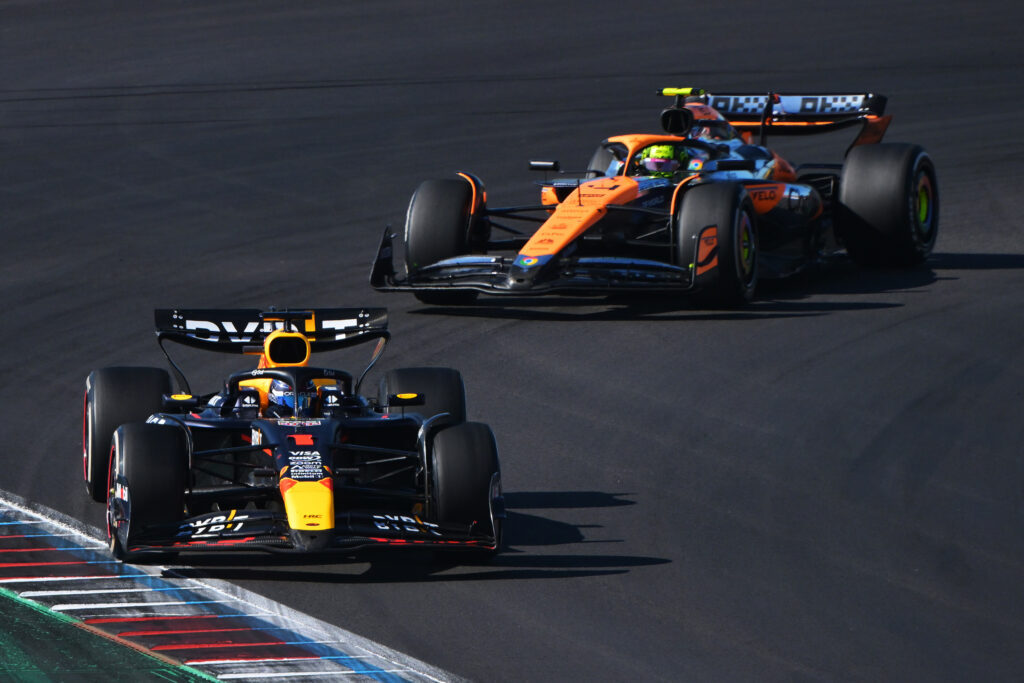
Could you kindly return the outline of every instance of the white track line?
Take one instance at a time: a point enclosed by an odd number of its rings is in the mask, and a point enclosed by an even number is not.
[[[0,553],[45,552],[51,552],[56,551],[60,552],[81,551],[95,552],[96,549],[92,547],[41,547],[37,548],[20,548],[16,549],[4,548],[0,548]]]
[[[80,538],[82,534],[76,533],[54,533],[52,534],[23,534],[8,536],[0,535],[0,541],[7,540],[12,540],[15,538]]]
[[[368,676],[367,672],[351,670],[351,671],[292,672],[270,673],[254,673],[222,674],[218,675],[218,679],[223,680],[246,679],[263,679],[297,677],[309,678],[316,677],[355,676]],[[406,669],[374,669],[373,673],[406,674],[410,672]]]
[[[168,588],[126,588],[104,589],[80,590],[60,590],[38,591],[27,591],[19,593],[21,597],[26,598],[44,597],[66,595],[84,595],[107,594],[139,593],[142,592],[163,592],[187,590],[173,586]]]
[[[70,576],[66,577],[20,577],[0,579],[0,584],[5,583],[23,583],[46,582],[63,582],[88,581],[140,578],[149,578],[148,574],[128,574],[124,575],[88,576],[74,577]]]
[[[54,605],[50,609],[61,612],[87,610],[90,609],[104,609],[135,608],[165,606],[183,606],[199,604],[223,604],[216,601],[170,601],[166,602],[147,602],[103,603],[75,603]]]

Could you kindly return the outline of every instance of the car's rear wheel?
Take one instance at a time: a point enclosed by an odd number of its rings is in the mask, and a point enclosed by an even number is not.
[[[407,213],[405,231],[406,265],[408,273],[413,277],[417,270],[442,260],[470,253],[473,188],[465,179],[434,179],[422,182],[411,198]],[[424,291],[415,292],[415,296],[422,302],[437,305],[455,305],[471,303],[477,298],[478,293],[474,291]]]
[[[116,428],[121,424],[144,421],[151,415],[162,410],[162,396],[171,392],[170,377],[165,369],[145,367],[109,367],[93,371],[87,378],[83,411],[83,469],[87,492],[97,502],[105,502],[107,498],[107,483],[111,438]]]
[[[754,208],[742,185],[735,183],[712,183],[695,187],[687,191],[674,219],[676,264],[690,269],[698,299],[704,303],[726,307],[736,307],[752,300],[756,291],[758,275],[759,246]]]
[[[184,517],[184,495],[188,482],[188,448],[183,430],[176,426],[141,423],[129,423],[116,428],[112,441],[109,481],[111,493],[107,502],[108,533],[112,552],[116,558],[125,561],[158,561],[168,559],[174,553],[134,550],[139,538],[155,525],[172,525]]]
[[[483,423],[467,422],[440,430],[432,439],[433,517],[439,523],[470,525],[473,532],[493,536],[497,546],[492,552],[500,547],[501,533],[500,519],[492,514],[492,502],[496,496],[500,496],[500,471],[495,440],[490,427]]]
[[[896,143],[855,146],[846,158],[840,183],[838,214],[838,231],[851,258],[862,265],[877,266],[912,266],[922,263],[932,251],[937,237],[939,204],[937,179],[933,163],[925,150],[917,145]]]
[[[419,367],[421,368],[401,368],[388,371],[380,381],[378,399],[380,405],[386,404],[389,396],[410,393],[418,394],[423,397],[424,405],[411,405],[406,408],[398,406],[388,408],[389,413],[414,412],[419,413],[428,418],[440,413],[448,413],[456,424],[466,420],[466,401],[464,384],[460,373],[456,370],[449,368]]]

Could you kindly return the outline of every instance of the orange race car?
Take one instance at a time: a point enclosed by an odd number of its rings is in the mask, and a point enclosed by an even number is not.
[[[938,188],[934,166],[927,152],[915,144],[880,144],[891,117],[884,114],[886,97],[875,94],[787,94],[711,93],[695,88],[665,88],[659,93],[676,99],[661,115],[663,133],[620,135],[603,140],[581,177],[543,181],[538,205],[490,208],[482,181],[470,173],[423,182],[411,198],[405,224],[405,275],[395,272],[392,234],[386,230],[371,272],[371,285],[381,291],[411,291],[424,303],[447,305],[471,303],[479,293],[523,295],[563,292],[598,294],[626,290],[669,290],[694,292],[711,305],[734,306],[752,300],[759,278],[787,276],[844,250],[861,264],[911,266],[922,262],[932,251],[938,228]],[[841,164],[809,163],[794,165],[766,146],[768,136],[829,131],[847,127],[859,129]],[[530,161],[530,169],[559,173],[558,161]]]

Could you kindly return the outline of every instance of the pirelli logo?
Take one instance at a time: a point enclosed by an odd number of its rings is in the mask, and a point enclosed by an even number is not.
[[[853,114],[859,112],[864,106],[865,96],[861,94],[856,95],[852,95],[780,96],[780,100],[774,107],[774,114]],[[758,115],[763,112],[767,104],[767,95],[729,96],[711,96],[710,105],[723,114]]]

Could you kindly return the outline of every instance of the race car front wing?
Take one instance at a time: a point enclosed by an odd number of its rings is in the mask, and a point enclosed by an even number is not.
[[[153,526],[140,533],[127,551],[134,552],[203,552],[229,550],[264,551],[286,553],[352,551],[372,546],[395,546],[495,550],[498,544],[492,530],[497,528],[495,518],[471,525],[446,524],[440,525],[428,522],[415,515],[368,512],[347,512],[337,516],[333,528],[318,530],[290,530],[285,514],[266,510],[231,510],[191,517],[176,524]]]
[[[626,290],[665,291],[689,290],[693,288],[692,268],[649,259],[602,256],[587,257],[571,256],[557,256],[547,260],[541,259],[527,265],[522,258],[486,255],[469,255],[446,259],[419,269],[403,278],[396,274],[393,257],[393,235],[386,230],[371,271],[370,284],[379,291],[443,291],[470,290],[499,295],[518,295],[543,294],[558,291],[573,291],[579,293],[603,293]]]

